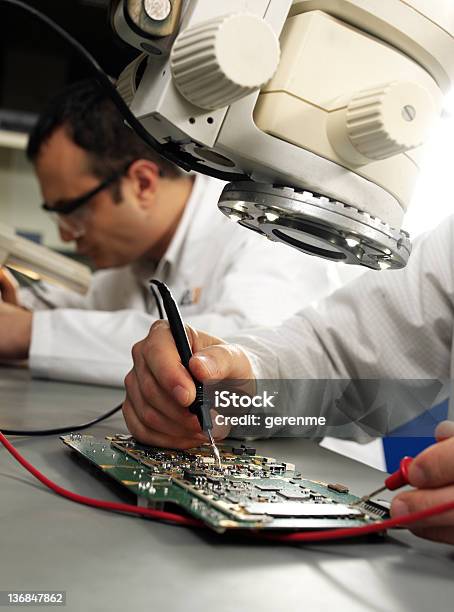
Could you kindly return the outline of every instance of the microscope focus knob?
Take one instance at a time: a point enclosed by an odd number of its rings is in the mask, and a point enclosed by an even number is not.
[[[212,110],[224,107],[259,89],[272,78],[279,64],[280,50],[278,39],[270,26],[259,17],[246,13],[236,13],[222,16],[196,25],[181,32],[173,45],[170,62],[175,85],[183,96],[191,103],[204,109]]]
[[[382,160],[415,148],[423,144],[427,138],[429,130],[433,124],[436,107],[434,99],[424,87],[410,82],[392,82],[384,86],[360,92],[354,95],[347,107],[345,114],[345,125],[348,138],[354,149],[361,155],[370,160]]]

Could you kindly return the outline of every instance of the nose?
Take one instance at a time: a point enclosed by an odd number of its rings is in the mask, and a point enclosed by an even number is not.
[[[59,233],[60,237],[63,242],[70,242],[75,240],[75,238],[74,233],[70,231],[70,230],[59,225]]]
[[[59,232],[61,239],[65,242],[70,242],[76,240],[80,238],[85,235],[85,230],[80,223],[74,223],[70,222],[66,219],[62,219],[58,216],[58,226]]]

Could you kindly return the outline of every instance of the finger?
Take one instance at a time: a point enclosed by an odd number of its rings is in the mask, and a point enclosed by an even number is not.
[[[443,503],[454,502],[454,484],[449,486],[436,489],[425,489],[406,492],[397,495],[393,500],[391,507],[391,514],[392,518],[397,518],[409,513],[423,511]],[[424,519],[411,526],[411,529],[439,526],[454,528],[454,510],[446,512]]]
[[[190,367],[191,371],[197,379],[203,382],[214,380],[234,379],[239,380],[253,379],[253,373],[251,363],[243,350],[239,345],[233,344],[216,344],[199,351],[193,356],[190,362]]]
[[[126,399],[123,405],[123,415],[128,429],[135,439],[143,444],[162,447],[180,449],[185,449],[199,446],[204,439],[200,434],[196,437],[177,437],[154,431],[147,429],[139,420],[128,399]]]
[[[218,441],[222,440],[228,436],[230,432],[231,426],[224,423],[220,424],[216,423],[216,417],[219,413],[216,410],[212,409],[210,410],[213,425],[212,432],[213,437]]]
[[[189,406],[195,399],[195,386],[191,375],[182,363],[168,323],[164,321],[154,323],[147,338],[142,347],[142,354],[148,369],[152,372],[160,387],[175,398],[180,405]],[[220,343],[223,341],[208,334],[194,330],[191,326],[186,326],[189,342],[192,350],[198,350],[214,343]]]
[[[153,374],[148,368],[143,357],[141,345],[145,345],[144,341],[134,346],[133,350],[134,366],[133,370],[128,374],[125,380],[125,386],[130,395],[134,407],[137,408],[138,413],[145,414],[148,409],[152,407],[169,419],[173,420],[181,426],[189,431],[197,431],[199,428],[198,422],[195,416],[191,414],[187,408],[182,406],[160,386]],[[146,419],[141,419],[144,424]]]
[[[6,302],[16,306],[19,306],[17,295],[17,291],[14,279],[6,270],[0,268],[0,291],[2,299]]]
[[[435,436],[439,442],[440,441],[454,436],[454,421],[442,421],[437,427],[435,431]]]
[[[181,406],[188,406],[195,400],[195,385],[189,373],[182,363],[169,327],[168,323],[164,321],[157,321],[151,328],[147,338],[141,343],[139,349],[144,360],[146,367],[150,371],[161,388],[174,398]]]
[[[149,403],[142,394],[135,371],[131,371],[128,375],[125,380],[126,395],[138,419],[145,428],[158,432],[173,436],[189,437],[195,435],[200,432],[200,427],[196,418],[191,415],[186,408],[176,406],[174,401],[170,398],[165,398],[161,392],[158,400],[152,399],[152,403]],[[155,408],[157,404],[160,404],[160,409]],[[149,378],[149,384],[153,384],[153,381]]]
[[[454,437],[450,437],[433,445],[422,452],[414,459],[409,468],[409,483],[414,486],[420,488],[435,488],[452,483],[454,482],[454,463],[453,459],[454,453]]]
[[[134,411],[137,418],[144,427],[149,430],[157,433],[161,433],[175,437],[190,437],[195,435],[200,432],[200,428],[198,424],[190,428],[184,426],[184,422],[183,418],[178,420],[172,419],[157,410],[152,406],[144,402],[137,385],[133,385],[129,384],[126,390],[126,398]]]
[[[410,529],[416,536],[434,541],[439,542],[450,544],[454,544],[454,527],[433,527],[429,528]]]

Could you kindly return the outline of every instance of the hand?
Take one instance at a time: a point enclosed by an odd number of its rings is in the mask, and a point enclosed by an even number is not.
[[[408,513],[425,509],[454,500],[454,422],[445,421],[438,426],[436,431],[437,443],[425,450],[416,457],[410,466],[409,471],[410,484],[417,490],[401,493],[393,499],[390,515],[394,518]],[[418,536],[437,541],[454,544],[454,510],[437,516],[431,517],[411,526],[411,531]]]
[[[128,429],[136,439],[145,444],[175,448],[191,448],[207,441],[206,435],[202,433],[197,418],[189,412],[188,408],[195,399],[195,387],[192,379],[180,359],[168,323],[164,321],[154,323],[147,337],[132,348],[134,366],[125,379],[126,397],[123,407],[123,413]],[[249,360],[239,346],[227,344],[218,338],[186,326],[189,340],[194,354],[190,362],[190,370],[197,380],[204,382],[227,379],[253,379],[253,374]],[[214,424],[213,434],[216,439],[222,439],[228,435],[229,429],[220,427]]]
[[[32,313],[26,310],[8,303],[0,302],[0,359],[4,359],[19,360],[28,358],[29,350],[31,341]]]
[[[1,299],[5,302],[16,306],[20,306],[18,295],[18,285],[16,281],[12,275],[4,268],[0,268],[0,293]]]

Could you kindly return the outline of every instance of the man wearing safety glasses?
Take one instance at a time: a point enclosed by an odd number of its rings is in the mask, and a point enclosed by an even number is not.
[[[59,202],[54,205],[50,205],[45,202],[40,207],[47,212],[60,229],[69,233],[76,239],[82,237],[85,232],[85,220],[89,209],[85,205],[96,196],[128,174],[127,173],[132,163],[131,161],[123,168],[113,173],[95,187],[82,195],[73,199]]]
[[[33,373],[46,377],[121,386],[131,363],[131,346],[145,335],[159,314],[149,287],[149,278],[156,277],[167,283],[178,301],[184,318],[193,325],[219,335],[226,335],[251,326],[277,324],[302,306],[333,289],[332,270],[322,261],[271,243],[236,225],[219,213],[216,206],[223,184],[211,178],[189,175],[155,154],[126,126],[113,105],[93,82],[85,81],[71,87],[53,100],[39,121],[30,138],[27,153],[34,166],[45,202],[41,207],[57,222],[62,240],[75,242],[77,252],[88,257],[97,269],[88,295],[84,298],[65,290],[46,287],[37,295],[25,290],[18,294],[0,270],[0,286],[4,303],[0,304],[0,358],[28,358]]]

